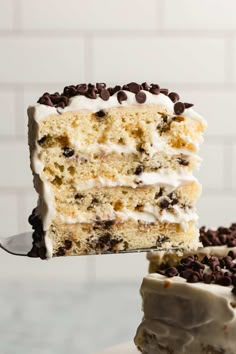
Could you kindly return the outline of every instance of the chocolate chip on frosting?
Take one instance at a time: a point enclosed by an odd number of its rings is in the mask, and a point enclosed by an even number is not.
[[[146,94],[141,90],[147,91],[154,95],[157,95],[161,93],[168,96],[173,102],[177,102],[179,99],[179,95],[172,91],[169,95],[169,90],[164,88],[161,89],[159,85],[155,84],[150,85],[146,82],[142,83],[141,85],[135,82],[130,82],[130,83],[107,88],[105,83],[88,84],[84,83],[75,85],[66,86],[61,94],[57,92],[53,94],[45,93],[39,98],[38,103],[58,108],[63,109],[69,104],[70,97],[71,98],[78,95],[82,95],[91,99],[95,99],[98,97],[105,101],[109,100],[110,96],[114,95],[115,93],[119,93],[118,101],[121,102],[127,99],[126,91],[134,93],[136,96],[136,101],[141,104],[146,102]],[[189,108],[193,105],[185,102],[185,108]],[[62,114],[62,110],[59,110],[58,113]]]
[[[146,98],[146,94],[144,92],[140,91],[135,95],[135,97],[137,102],[141,104],[145,102],[147,97]]]
[[[99,95],[101,99],[102,98],[105,102],[106,101],[110,98],[110,94],[108,90],[106,89],[101,89],[101,91]]]
[[[190,108],[194,106],[192,103],[184,103],[185,109],[186,109]]]
[[[122,101],[128,100],[126,99],[128,98],[126,93],[123,91],[119,91],[117,95],[117,96],[118,101],[121,105]]]
[[[162,88],[160,89],[160,93],[165,94],[163,95],[168,95],[169,91],[168,89]]]
[[[128,84],[127,85],[131,92],[135,93],[136,95],[140,90],[140,85],[134,82],[132,82]]]
[[[172,93],[169,93],[168,97],[173,101],[171,102],[177,103],[175,102],[179,101],[180,97],[178,94],[178,93],[175,92],[170,92]]]
[[[159,85],[153,84],[151,84],[150,93],[154,94],[155,95],[161,94],[160,93],[160,89]]]
[[[141,84],[142,89],[146,91],[149,91],[150,89],[150,87],[148,83],[146,82],[145,82]]]
[[[182,102],[179,102],[175,103],[174,107],[174,111],[177,115],[181,115],[184,111],[185,110],[185,106]]]

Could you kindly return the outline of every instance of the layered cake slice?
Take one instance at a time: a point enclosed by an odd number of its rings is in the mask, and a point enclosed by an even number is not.
[[[141,289],[143,304],[144,318],[136,333],[135,342],[141,352],[147,354],[190,354],[235,354],[236,340],[236,224],[232,224],[230,228],[219,228],[215,230],[209,230],[201,229],[201,239],[206,247],[201,248],[194,254],[188,253],[181,257],[174,256],[163,257],[152,259],[152,273],[145,277]]]
[[[203,118],[194,111],[191,104],[180,101],[179,94],[161,88],[157,85],[140,84],[134,83],[108,88],[102,83],[94,85],[83,84],[65,87],[63,93],[45,94],[40,98],[37,104],[28,108],[29,124],[29,139],[31,166],[34,177],[34,185],[39,196],[38,204],[29,219],[34,230],[33,237],[33,248],[29,255],[43,258],[52,256],[90,254],[156,248],[196,249],[198,242],[197,215],[195,209],[195,203],[200,193],[200,185],[192,173],[199,163],[198,150],[206,124]]]

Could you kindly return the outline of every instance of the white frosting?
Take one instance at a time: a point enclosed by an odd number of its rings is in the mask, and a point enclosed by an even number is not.
[[[106,101],[102,100],[99,96],[95,99],[91,99],[84,96],[75,96],[70,99],[68,107],[67,105],[64,109],[59,109],[60,113],[73,111],[88,110],[95,112],[101,110],[105,110],[114,107],[125,107],[131,105],[140,105],[136,100],[134,93],[126,91],[127,99],[120,104],[117,99],[117,93],[113,95]],[[150,92],[144,91],[147,98],[145,104],[151,104],[162,105],[166,107],[170,114],[174,114],[174,104],[169,97],[163,94],[155,95],[151,94]],[[36,111],[35,120],[38,122],[43,119],[52,114],[59,114],[57,108],[44,105],[38,104],[34,106]],[[200,121],[206,126],[206,121],[192,108],[187,108],[181,116]]]
[[[98,177],[76,185],[76,189],[79,191],[85,190],[96,187],[111,187],[124,186],[129,187],[136,188],[142,185],[167,185],[176,188],[188,182],[196,182],[197,180],[191,173],[184,171],[178,173],[173,171],[169,172],[161,171],[159,172],[144,172],[138,176],[130,175],[132,176],[124,175],[117,175],[115,178],[111,179],[103,177]]]
[[[107,220],[112,220],[117,219],[122,222],[130,220],[137,221],[142,221],[148,223],[152,223],[157,221],[164,223],[166,222],[171,223],[176,223],[180,224],[183,229],[187,229],[187,224],[191,221],[197,221],[198,217],[194,210],[182,210],[179,206],[175,205],[173,208],[174,212],[166,210],[162,210],[157,207],[153,207],[148,204],[144,206],[144,211],[134,211],[124,208],[119,211],[111,210],[107,216]],[[81,223],[87,223],[94,222],[96,218],[96,213],[82,212],[78,212],[76,216],[71,217],[71,216],[60,215],[60,220],[64,223],[70,224]]]
[[[135,339],[136,344],[141,346],[146,353],[151,354],[157,354],[158,344],[165,348],[169,348],[169,352],[175,354],[189,353],[196,354],[206,353],[201,346],[209,346],[214,348],[215,352],[231,354],[235,354],[236,340],[235,336],[236,328],[236,297],[231,293],[232,288],[213,284],[196,283],[192,284],[180,277],[167,278],[158,274],[150,274],[144,278],[141,289],[141,293],[143,298],[144,320],[138,329]],[[163,353],[168,352],[163,349]]]

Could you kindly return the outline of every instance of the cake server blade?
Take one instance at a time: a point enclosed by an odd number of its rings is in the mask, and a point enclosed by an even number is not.
[[[27,233],[23,233],[8,237],[4,238],[0,238],[0,248],[9,253],[13,255],[23,256],[27,256],[28,252],[31,250],[32,246],[32,233],[30,232],[25,232]]]
[[[32,247],[32,233],[30,232],[27,232],[23,233],[8,237],[4,238],[0,238],[0,248],[10,254],[20,256],[27,256]],[[167,249],[159,247],[155,247],[157,248],[148,248],[136,249],[122,250],[118,252],[106,251],[99,253],[100,255],[113,254],[136,253],[145,252],[168,251],[168,252],[173,251],[179,251],[179,248],[175,248]],[[94,253],[90,253],[92,254],[85,254],[88,255],[97,255]]]

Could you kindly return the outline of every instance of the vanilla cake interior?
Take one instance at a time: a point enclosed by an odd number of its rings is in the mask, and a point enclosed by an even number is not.
[[[29,139],[31,166],[34,178],[34,185],[39,197],[37,206],[28,220],[34,229],[33,238],[33,247],[28,256],[46,258],[53,256],[91,254],[146,249],[197,249],[199,237],[195,204],[201,192],[201,186],[192,174],[199,164],[198,150],[206,124],[204,119],[194,111],[191,104],[182,102],[178,94],[161,88],[157,85],[144,83],[140,85],[134,82],[126,85],[107,88],[105,84],[83,84],[65,87],[62,93],[49,94],[45,93],[34,106],[28,108],[29,124]]]
[[[140,351],[144,354],[235,354],[236,340],[236,224],[232,224],[229,228],[221,227],[215,230],[207,230],[203,227],[200,232],[203,245],[195,254],[187,252],[182,256],[172,253],[166,255],[157,253],[148,255],[151,264],[149,268],[150,274],[144,278],[141,288],[144,316],[141,324],[138,328],[135,338],[135,343]]]

